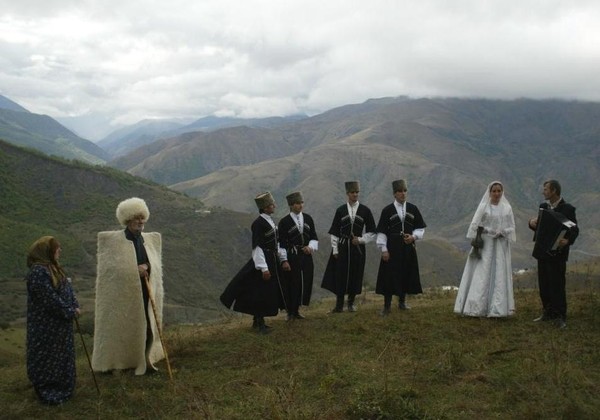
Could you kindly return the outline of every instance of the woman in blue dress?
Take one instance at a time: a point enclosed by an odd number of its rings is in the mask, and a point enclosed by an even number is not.
[[[26,278],[28,295],[27,308],[27,374],[38,396],[43,403],[54,405],[63,403],[72,397],[75,386],[75,356],[73,330],[73,319],[80,314],[79,305],[74,295],[71,285],[58,261],[60,257],[61,248],[59,242],[51,236],[44,236],[33,243],[29,250],[27,261],[29,272]]]

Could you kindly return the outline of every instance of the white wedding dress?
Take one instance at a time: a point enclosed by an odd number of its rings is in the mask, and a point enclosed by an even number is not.
[[[512,276],[511,249],[511,244],[515,239],[515,231],[514,218],[511,206],[503,195],[498,205],[491,204],[487,193],[477,210],[466,237],[474,237],[478,226],[482,226],[485,230],[482,236],[484,244],[481,250],[481,259],[469,255],[464,269],[455,303],[454,312],[463,315],[478,317],[505,317],[513,314],[515,310]]]

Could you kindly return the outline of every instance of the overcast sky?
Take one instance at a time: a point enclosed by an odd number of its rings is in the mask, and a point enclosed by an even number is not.
[[[449,96],[503,98],[558,98],[600,101],[600,1],[596,0],[369,0],[159,0],[0,0],[0,93],[33,112],[56,117],[105,118],[104,132],[90,130],[87,138],[103,136],[120,124],[132,124],[142,119],[181,117],[195,119],[208,115],[252,117],[305,113],[312,115],[337,106],[383,96]]]

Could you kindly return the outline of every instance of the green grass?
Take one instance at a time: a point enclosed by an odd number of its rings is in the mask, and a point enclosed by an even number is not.
[[[401,312],[396,310],[387,318],[380,318],[381,297],[370,294],[363,298],[357,313],[328,314],[332,300],[315,305],[304,311],[308,319],[286,323],[282,315],[267,320],[275,329],[269,336],[260,336],[250,329],[251,317],[234,315],[217,323],[195,326],[170,326],[164,331],[175,379],[170,383],[163,361],[158,374],[138,377],[127,371],[97,377],[102,394],[98,397],[82,349],[78,351],[78,386],[74,399],[61,407],[44,407],[38,403],[25,375],[22,355],[1,368],[0,400],[5,401],[2,418],[79,418],[302,419],[398,419],[472,419],[505,418],[523,419],[598,418],[600,411],[600,332],[598,327],[600,306],[596,289],[569,293],[569,320],[567,330],[559,330],[549,323],[540,325],[531,321],[539,314],[539,298],[535,290],[516,290],[517,314],[509,319],[462,318],[452,313],[455,292],[429,291],[424,295],[410,299],[412,310]],[[86,337],[90,349],[92,338]]]

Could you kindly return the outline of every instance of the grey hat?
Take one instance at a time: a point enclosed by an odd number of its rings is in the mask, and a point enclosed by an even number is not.
[[[346,181],[345,184],[346,193],[352,192],[355,191],[360,191],[360,185],[359,181]]]
[[[304,201],[302,194],[299,190],[296,192],[290,193],[290,194],[286,196],[286,201],[287,199],[288,206],[292,206],[293,204],[300,203]]]
[[[406,181],[402,179],[398,180],[396,180],[392,182],[392,186],[393,190],[394,193],[398,191],[404,191],[408,190]]]
[[[274,199],[271,193],[267,191],[268,192],[261,193],[254,198],[255,202],[259,210],[260,210],[264,209],[270,205],[275,203]]]
[[[144,200],[140,198],[135,197],[124,200],[117,206],[116,213],[116,217],[120,224],[124,227],[135,217],[139,215],[143,216],[146,221],[149,219],[150,213],[148,208]]]

